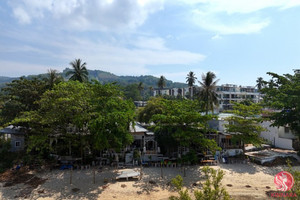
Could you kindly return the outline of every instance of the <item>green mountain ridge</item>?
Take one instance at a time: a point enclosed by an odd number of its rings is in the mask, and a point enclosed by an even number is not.
[[[151,87],[156,88],[159,78],[155,77],[151,75],[131,76],[118,76],[112,73],[99,70],[88,70],[89,74],[89,79],[92,80],[97,80],[103,84],[108,83],[112,83],[114,82],[122,86],[124,86],[141,82],[143,83],[145,89]],[[180,88],[187,87],[187,84],[178,82],[174,82],[170,80],[166,80],[166,87],[169,88]],[[0,76],[0,87],[4,87],[6,83],[8,83],[14,80],[20,78],[18,77],[10,77]],[[70,70],[72,70],[68,68],[67,68],[63,70],[62,75],[67,81],[68,77],[66,77],[66,72]],[[25,77],[29,77],[27,78],[38,76],[43,77],[47,74],[40,74],[38,75],[30,75]]]

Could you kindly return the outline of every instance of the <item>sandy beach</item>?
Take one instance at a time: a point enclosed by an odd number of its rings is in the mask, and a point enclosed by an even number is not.
[[[37,199],[41,200],[60,199],[99,199],[107,200],[114,199],[129,200],[139,199],[137,200],[148,199],[146,200],[167,199],[169,196],[177,194],[170,185],[170,180],[178,174],[184,176],[182,168],[163,168],[163,178],[161,178],[161,169],[153,167],[142,168],[142,177],[140,180],[136,179],[128,180],[115,180],[116,177],[123,169],[104,168],[100,171],[95,171],[95,180],[93,169],[79,170],[73,170],[71,184],[70,183],[71,170],[56,170],[44,172],[28,172],[32,175],[27,178],[32,179],[38,176],[39,184],[29,184],[30,180],[26,180],[22,183],[12,185],[8,185],[3,182],[0,183],[0,199]],[[267,191],[275,191],[274,178],[276,174],[284,169],[284,166],[274,167],[265,167],[250,163],[251,164],[222,164],[212,167],[216,169],[222,169],[225,173],[222,183],[232,197],[237,200],[248,199],[268,199]],[[196,189],[201,189],[201,184],[199,184],[203,179],[203,174],[200,166],[188,166],[186,169],[186,177],[184,177],[184,186],[188,188],[191,192]],[[300,170],[299,165],[296,169]],[[137,171],[141,168],[135,168]]]

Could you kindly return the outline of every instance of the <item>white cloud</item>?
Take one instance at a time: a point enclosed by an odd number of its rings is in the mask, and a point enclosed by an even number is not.
[[[218,34],[215,35],[210,39],[214,40],[218,40],[223,38]]]
[[[124,38],[120,41],[112,41],[105,39],[92,39],[86,36],[80,36],[73,34],[64,35],[63,32],[59,34],[54,34],[51,32],[41,32],[29,30],[27,31],[21,31],[17,30],[0,33],[8,37],[17,38],[25,43],[30,42],[30,45],[24,45],[23,43],[11,45],[9,48],[0,48],[1,55],[5,55],[13,53],[16,55],[22,55],[22,59],[35,63],[44,63],[51,67],[60,66],[56,69],[61,70],[68,66],[69,62],[76,58],[80,58],[87,62],[89,69],[98,69],[107,71],[121,75],[136,75],[149,74],[149,66],[176,65],[183,65],[196,64],[205,59],[205,56],[199,53],[187,51],[171,49],[167,47],[164,38],[147,36],[135,36]],[[10,68],[3,67],[8,71],[17,71],[16,66],[10,65]],[[29,66],[28,71],[32,70]],[[30,73],[36,73],[34,70]],[[18,56],[15,61],[17,63]],[[34,54],[34,59],[31,58]]]
[[[108,1],[100,0],[42,0],[44,1],[36,0],[14,0],[9,3],[13,10],[13,14],[20,23],[30,23],[34,20],[39,20],[45,18],[54,20],[54,24],[59,26],[63,29],[67,29],[74,28],[81,31],[86,30],[117,31],[135,28],[143,24],[149,15],[163,9],[164,0],[154,0],[150,1],[144,0],[112,0]]]
[[[155,40],[161,41],[157,48],[141,48],[147,45],[143,44],[137,47],[127,48],[128,45],[133,46],[132,41],[128,41],[127,45],[110,44],[103,41],[94,42],[87,40],[75,40],[68,44],[64,44],[63,55],[63,60],[68,60],[73,59],[79,56],[86,61],[91,68],[95,68],[115,73],[119,75],[129,75],[127,74],[136,75],[147,74],[149,70],[148,70],[147,66],[164,65],[181,65],[192,64],[200,62],[205,59],[204,55],[187,51],[173,50],[166,47],[162,39],[154,38],[146,38],[145,42]]]
[[[192,18],[195,23],[202,28],[219,34],[244,34],[255,33],[259,32],[270,24],[271,20],[269,16],[263,17],[259,12],[265,9],[270,8],[276,8],[280,10],[286,9],[297,6],[300,6],[300,0],[256,0],[193,0],[189,1],[179,0],[178,1],[184,4],[188,5],[192,15],[187,17]]]
[[[14,16],[16,17],[21,24],[27,24],[31,23],[31,19],[27,12],[22,8],[20,7],[16,7],[13,11]]]

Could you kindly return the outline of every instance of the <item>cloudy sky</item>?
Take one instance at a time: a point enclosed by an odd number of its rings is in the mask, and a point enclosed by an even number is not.
[[[209,71],[214,71],[222,84],[229,83],[241,85],[255,85],[257,77],[269,78],[265,73],[270,71],[282,74],[287,73],[292,73],[294,69],[300,69],[300,0],[1,0],[0,5],[0,76],[17,76],[42,73],[46,73],[49,68],[56,69],[60,71],[69,66],[69,62],[79,57],[86,62],[89,69],[97,69],[111,72],[120,75],[164,75],[167,79],[184,82],[187,73],[193,70],[200,79],[202,73]]]

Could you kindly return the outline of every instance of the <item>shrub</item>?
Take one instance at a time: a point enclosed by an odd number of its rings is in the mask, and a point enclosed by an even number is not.
[[[204,186],[202,191],[194,191],[194,196],[196,200],[231,200],[231,198],[225,189],[221,186],[221,182],[225,173],[221,170],[217,170],[207,167],[203,167],[202,169],[204,173],[205,177],[205,181]],[[171,183],[175,186],[176,190],[178,191],[179,197],[172,196],[168,199],[173,200],[191,200],[192,198],[188,193],[187,189],[183,190],[182,188],[183,184],[183,180],[181,176],[179,175],[175,177],[177,178],[172,179]]]

